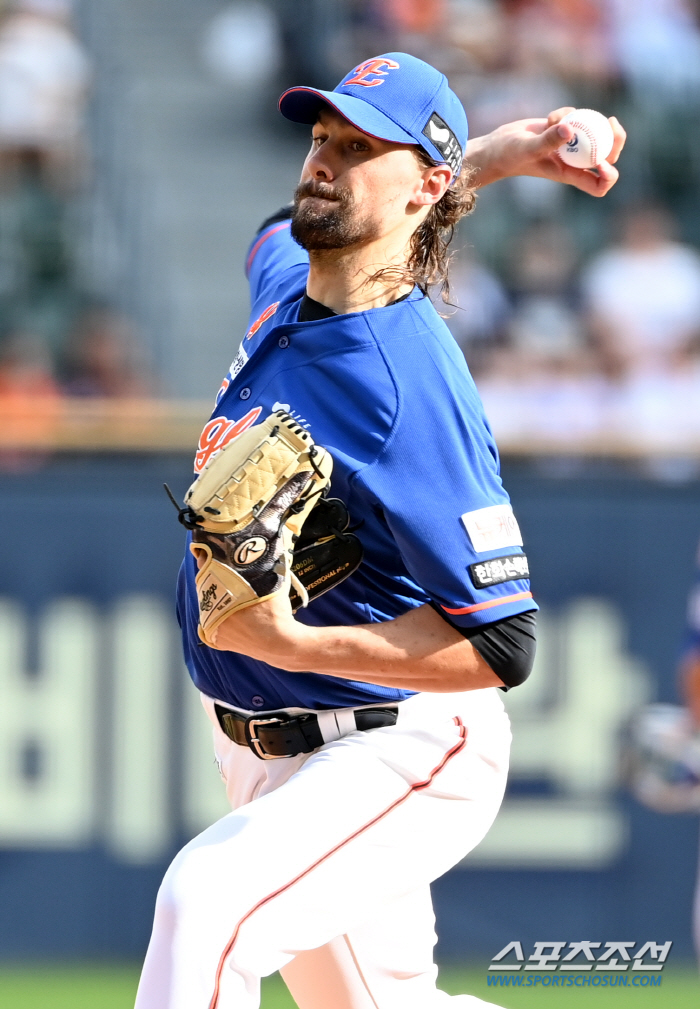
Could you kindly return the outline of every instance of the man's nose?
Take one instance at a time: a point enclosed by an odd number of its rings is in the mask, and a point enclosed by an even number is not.
[[[327,152],[324,154],[323,148],[319,148],[311,156],[307,164],[307,167],[313,179],[321,181],[331,181],[334,177],[334,173]]]

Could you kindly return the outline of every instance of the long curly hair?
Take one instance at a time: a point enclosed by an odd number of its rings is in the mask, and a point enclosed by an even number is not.
[[[395,283],[413,283],[426,295],[430,288],[438,288],[443,301],[449,305],[450,288],[449,283],[449,266],[452,255],[449,250],[457,223],[474,209],[477,195],[472,183],[476,171],[464,160],[460,175],[446,191],[440,200],[431,207],[425,219],[411,236],[409,257],[405,267],[384,267],[370,277],[372,281],[379,279],[388,280]],[[416,148],[413,153],[422,168],[434,167],[435,162],[420,148]]]

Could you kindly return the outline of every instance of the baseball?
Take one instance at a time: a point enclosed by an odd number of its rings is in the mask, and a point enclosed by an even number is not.
[[[606,159],[612,148],[614,140],[613,130],[607,118],[600,113],[590,109],[578,109],[563,117],[561,122],[571,125],[576,131],[572,139],[558,148],[557,153],[564,163],[574,167],[586,169],[594,168]]]

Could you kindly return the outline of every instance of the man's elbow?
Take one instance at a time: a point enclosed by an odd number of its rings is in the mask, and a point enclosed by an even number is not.
[[[531,653],[519,653],[507,666],[499,670],[498,675],[503,684],[502,689],[506,690],[522,685],[529,677],[534,665],[535,651],[534,646]]]
[[[536,650],[536,617],[534,611],[528,611],[490,625],[486,625],[470,637],[471,643],[494,672],[495,676],[500,680],[501,688],[506,691],[525,682],[533,669]]]

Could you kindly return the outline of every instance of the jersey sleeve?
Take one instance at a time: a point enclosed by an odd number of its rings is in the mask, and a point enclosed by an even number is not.
[[[251,304],[255,304],[266,290],[276,286],[284,273],[289,270],[304,265],[308,266],[308,254],[295,242],[290,233],[291,221],[285,220],[272,223],[264,227],[256,236],[249,248],[246,258],[246,275],[250,284]]]
[[[423,362],[421,383],[402,403],[400,414],[379,458],[359,473],[357,478],[375,509],[380,508],[408,573],[433,605],[459,628],[472,628],[537,608],[530,589],[528,565],[518,524],[500,478],[497,452],[477,394],[468,375],[459,389],[444,382],[439,369]]]

